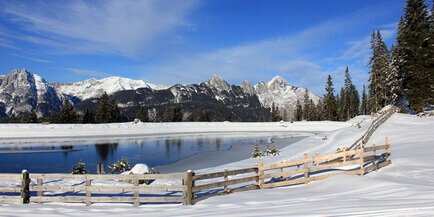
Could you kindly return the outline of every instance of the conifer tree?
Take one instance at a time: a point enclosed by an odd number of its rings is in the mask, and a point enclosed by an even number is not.
[[[220,103],[219,102],[215,108],[214,108],[212,121],[216,122],[220,122],[225,120],[224,119],[222,112],[222,107]]]
[[[369,106],[373,111],[377,111],[386,105],[390,101],[387,97],[388,93],[388,88],[385,84],[387,83],[387,74],[390,73],[390,62],[389,64],[390,56],[387,47],[384,42],[380,32],[377,30],[372,33],[371,40],[371,45],[372,55],[369,63],[370,69],[369,100],[370,98]]]
[[[368,97],[367,97],[365,85],[363,85],[362,98],[361,107],[360,111],[361,109],[361,114],[364,115],[365,115],[369,114],[368,105]]]
[[[279,109],[276,105],[275,107],[275,103],[273,101],[271,114],[272,118],[271,117],[272,121],[273,122],[282,120],[281,119],[279,112]]]
[[[311,108],[309,103],[310,99],[309,98],[308,91],[309,90],[305,89],[303,105],[302,119],[305,120],[310,120],[310,116]]]
[[[109,114],[109,118],[108,122],[119,122],[121,121],[121,117],[119,108],[117,104],[113,99],[109,104],[109,109],[110,113]]]
[[[77,123],[78,121],[78,116],[74,109],[73,105],[68,101],[70,100],[66,100],[65,99],[64,104],[60,112],[59,113],[59,118],[61,123]]]
[[[87,108],[86,109],[83,116],[82,123],[86,124],[89,123],[93,123],[95,122],[95,118],[93,113]]]
[[[336,99],[334,95],[334,89],[331,75],[328,75],[327,81],[325,89],[326,92],[323,98],[324,112],[324,116],[325,120],[336,120],[337,114],[337,110]]]
[[[143,122],[147,122],[149,121],[149,117],[148,110],[146,108],[142,107],[140,107],[140,110],[139,108],[135,116],[135,118],[136,118]]]
[[[433,39],[430,39],[433,30],[429,27],[433,25],[428,14],[428,10],[423,0],[407,0],[405,8],[402,26],[400,26],[397,39],[397,46],[402,48],[402,67],[404,74],[403,84],[405,93],[409,102],[410,107],[418,112],[422,111],[425,105],[432,101],[433,91],[433,63]]]
[[[345,71],[344,80],[344,88],[342,92],[341,90],[341,109],[340,113],[342,114],[341,120],[345,121],[350,119],[354,117],[359,114],[359,106],[360,104],[358,92],[355,86],[352,82],[348,67],[347,67]]]
[[[323,100],[320,99],[317,104],[316,107],[315,111],[316,115],[316,119],[314,120],[320,121],[324,120],[324,111]]]
[[[97,103],[96,108],[95,121],[98,123],[110,123],[111,121],[111,114],[110,116],[111,111],[111,107],[108,94],[105,91],[104,93],[99,99]]]
[[[301,105],[299,100],[297,100],[295,111],[295,120],[297,121],[301,121],[303,117],[303,110],[302,105]]]

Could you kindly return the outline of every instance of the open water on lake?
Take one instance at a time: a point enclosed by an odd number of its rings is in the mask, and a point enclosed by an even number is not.
[[[127,158],[132,167],[137,163],[145,163],[151,167],[155,167],[163,165],[171,164],[194,155],[205,152],[226,151],[231,149],[235,145],[239,145],[244,147],[246,153],[242,154],[238,160],[244,159],[249,157],[255,143],[262,145],[270,143],[273,136],[255,135],[249,136],[243,135],[202,135],[200,136],[178,136],[125,139],[100,141],[94,142],[74,142],[22,144],[0,148],[0,173],[18,173],[25,169],[32,173],[66,173],[70,172],[74,164],[82,159],[86,164],[86,168],[90,173],[95,173],[97,164],[102,163],[105,165],[105,172],[110,172],[107,166],[118,160],[123,156]],[[286,137],[292,137],[290,134]]]

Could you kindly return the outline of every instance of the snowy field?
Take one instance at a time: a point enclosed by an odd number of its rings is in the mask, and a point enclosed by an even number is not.
[[[0,215],[5,216],[117,216],[121,215],[136,216],[252,216],[286,216],[290,215],[301,216],[434,216],[434,133],[434,117],[424,118],[402,114],[395,114],[374,133],[368,144],[384,144],[384,137],[388,135],[392,148],[391,165],[361,177],[357,176],[342,175],[304,185],[263,190],[257,190],[215,197],[200,202],[193,206],[173,205],[143,205],[138,208],[133,208],[131,204],[97,204],[87,207],[82,204],[60,204],[0,205]],[[322,133],[301,140],[281,150],[281,155],[277,157],[269,157],[265,159],[266,163],[299,158],[306,152],[313,154],[317,152],[328,153],[335,151],[337,147],[348,146],[365,132],[370,122],[366,117],[359,117],[347,123],[338,124],[333,122],[315,122],[285,123],[286,127],[276,123],[265,123],[268,132],[278,129],[288,129],[288,131],[321,131],[320,128],[324,129]],[[200,126],[196,126],[192,123],[181,123],[188,125],[200,132],[208,130],[212,131],[247,130],[261,131],[257,123],[224,123],[227,127],[204,123]],[[252,158],[217,167],[200,170],[196,172],[220,171],[224,168],[237,168],[250,167],[258,161]],[[26,125],[28,130],[22,130],[11,135],[6,135],[3,130],[17,131],[23,126],[15,125],[9,128],[5,125],[0,125],[1,137],[19,137],[35,130],[36,126]],[[157,132],[164,133],[184,133],[186,129],[172,130],[168,127],[159,131],[156,127],[145,131],[147,133]],[[61,129],[54,127],[51,132],[58,131],[63,136],[69,135],[74,131],[66,127]],[[127,135],[128,130],[109,128],[115,132],[123,132]],[[104,130],[99,129],[88,133],[94,135]],[[355,127],[355,123],[361,122],[362,129]],[[78,129],[77,132],[85,134],[84,130]],[[327,136],[328,140],[322,140],[323,136]],[[232,128],[227,125],[239,125]],[[134,133],[140,131],[133,128]],[[69,125],[73,128],[79,126]]]
[[[34,142],[36,140],[53,140],[57,141],[86,140],[105,138],[112,138],[154,136],[194,135],[205,134],[231,134],[235,132],[240,133],[292,132],[317,132],[330,131],[353,125],[353,122],[340,122],[322,121],[320,122],[296,122],[292,123],[286,122],[282,123],[270,122],[254,122],[250,123],[230,122],[190,122],[168,123],[135,123],[131,122],[125,123],[103,124],[50,124],[46,125],[42,124],[0,124],[0,143]]]

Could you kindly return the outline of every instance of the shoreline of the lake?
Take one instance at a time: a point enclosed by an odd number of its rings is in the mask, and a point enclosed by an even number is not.
[[[188,170],[199,170],[223,165],[251,158],[251,154],[253,150],[251,146],[237,144],[233,144],[230,149],[226,150],[203,152],[197,153],[192,156],[182,159],[174,163],[165,165],[157,166],[160,172],[165,173],[180,172],[184,172]],[[283,136],[274,137],[270,134],[270,138],[272,138],[273,142],[278,148],[279,150],[287,147],[309,136],[305,136]]]

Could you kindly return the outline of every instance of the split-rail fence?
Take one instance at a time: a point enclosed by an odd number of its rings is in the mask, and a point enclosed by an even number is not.
[[[88,207],[93,203],[131,203],[136,207],[143,203],[181,203],[185,205],[190,205],[210,197],[237,192],[303,184],[341,174],[358,175],[363,175],[391,164],[391,147],[386,136],[384,145],[364,146],[373,132],[396,111],[392,107],[374,120],[367,132],[352,145],[338,150],[334,153],[322,155],[318,153],[313,156],[306,154],[300,159],[270,164],[265,164],[261,158],[258,164],[250,168],[234,169],[202,174],[197,174],[190,170],[185,173],[131,175],[101,174],[103,175],[89,174],[76,175],[70,174],[45,174],[31,173],[25,170],[20,174],[0,174],[0,203],[29,203],[68,202],[85,203]],[[154,181],[149,186],[143,182],[150,180]]]

